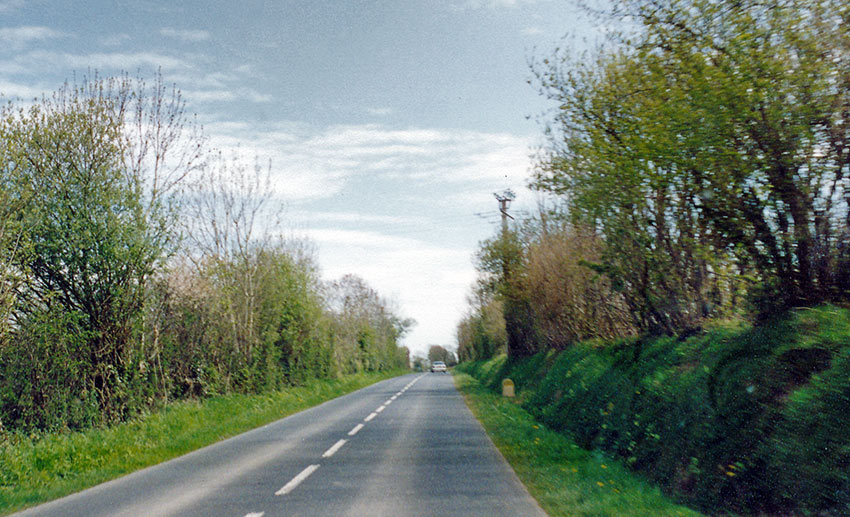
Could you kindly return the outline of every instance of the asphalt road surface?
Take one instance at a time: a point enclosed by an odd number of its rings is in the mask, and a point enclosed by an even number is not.
[[[22,515],[76,516],[151,515],[263,517],[280,516],[527,516],[546,515],[529,495],[466,406],[448,374],[410,374],[382,382],[184,456],[23,512]]]

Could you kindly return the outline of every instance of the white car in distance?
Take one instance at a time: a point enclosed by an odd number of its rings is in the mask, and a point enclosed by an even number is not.
[[[446,364],[442,361],[434,361],[431,366],[430,370],[432,373],[435,372],[441,372],[445,373],[447,372],[447,368]]]

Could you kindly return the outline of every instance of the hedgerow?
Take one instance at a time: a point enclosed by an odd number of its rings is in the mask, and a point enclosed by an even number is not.
[[[619,457],[625,465],[656,481],[667,492],[709,513],[788,514],[846,515],[850,509],[850,442],[845,431],[850,421],[850,311],[832,305],[797,311],[754,327],[737,325],[717,326],[695,335],[623,340],[616,343],[584,342],[561,352],[544,352],[526,360],[510,361],[503,355],[488,361],[464,363],[458,367],[495,389],[504,377],[511,377],[517,384],[522,405],[546,426],[572,436],[582,447],[602,449]]]

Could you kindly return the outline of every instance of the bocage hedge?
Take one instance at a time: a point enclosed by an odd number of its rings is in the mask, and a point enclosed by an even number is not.
[[[587,10],[606,27],[600,44],[587,52],[565,45],[547,57],[532,59],[533,82],[553,106],[543,117],[545,136],[529,186],[541,193],[539,214],[517,218],[480,245],[477,257],[478,280],[470,297],[470,309],[457,328],[459,358],[494,382],[508,373],[523,387],[525,406],[546,424],[569,433],[584,447],[604,447],[675,494],[710,512],[848,514],[848,442],[840,430],[848,423],[848,312],[850,301],[850,135],[847,112],[850,101],[849,4],[832,0],[801,0],[718,2],[711,0],[626,0]]]
[[[326,283],[320,277],[308,243],[278,238],[281,229],[269,207],[282,205],[270,185],[270,169],[211,150],[176,88],[165,85],[160,76],[150,85],[140,78],[94,76],[62,87],[51,95],[18,105],[12,102],[0,108],[0,432],[75,429],[118,421],[176,399],[232,392],[256,392],[341,373],[407,367],[406,350],[398,347],[398,340],[412,322],[397,316],[386,301],[357,276]]]
[[[600,448],[620,458],[626,465],[659,483],[666,492],[708,513],[846,515],[850,510],[850,442],[845,431],[850,425],[850,310],[829,305],[811,309],[803,309],[756,327],[716,326],[692,335],[623,340],[615,344],[589,340],[559,352],[543,352],[523,360],[509,360],[503,354],[489,361],[466,362],[457,367],[482,379],[495,391],[505,376],[515,381],[522,405],[544,424],[569,435],[585,448]]]

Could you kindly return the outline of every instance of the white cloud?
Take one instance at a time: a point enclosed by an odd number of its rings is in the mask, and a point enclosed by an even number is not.
[[[530,36],[538,36],[542,35],[546,33],[543,29],[535,26],[530,26],[522,29],[521,32],[523,35]]]
[[[423,243],[415,239],[388,235],[381,233],[358,230],[346,230],[333,228],[335,229],[319,229],[311,231],[311,236],[318,244],[335,245],[350,247],[356,247],[385,250],[393,250],[409,248],[415,248],[421,252]]]
[[[36,73],[40,70],[56,69],[58,67],[74,70],[80,70],[95,69],[105,73],[112,71],[126,71],[140,69],[162,69],[163,71],[180,70],[192,67],[189,63],[181,59],[152,52],[138,52],[134,53],[118,52],[112,52],[84,54],[74,54],[61,52],[40,50],[31,52],[16,57],[14,61],[6,63],[6,69],[13,68],[19,73],[25,72]]]
[[[424,239],[390,236],[377,232],[353,231],[334,229],[321,229],[308,232],[309,238],[317,244],[319,258],[325,278],[334,279],[351,272],[363,278],[380,293],[400,305],[403,316],[416,318],[417,324],[406,343],[415,351],[426,353],[428,344],[454,345],[446,340],[447,328],[451,329],[465,309],[465,292],[476,276],[468,251],[437,245]]]
[[[450,183],[462,186],[471,182],[490,190],[524,185],[529,166],[529,140],[514,135],[485,133],[472,131],[413,128],[400,130],[372,124],[357,126],[332,126],[319,130],[301,125],[257,129],[246,124],[214,122],[204,124],[214,146],[221,149],[238,149],[246,156],[258,156],[271,159],[273,172],[281,198],[290,200],[327,198],[338,193],[349,180],[360,176],[377,177],[387,180],[399,180],[415,184]]]
[[[205,124],[213,144],[222,149],[237,148],[245,157],[271,158],[274,194],[289,206],[286,215],[289,225],[315,243],[324,278],[333,279],[350,272],[360,276],[379,292],[397,301],[404,315],[419,322],[405,342],[418,350],[430,343],[450,345],[455,324],[466,309],[466,294],[475,277],[472,256],[476,243],[490,235],[495,226],[476,216],[476,212],[493,212],[497,204],[491,193],[511,187],[520,195],[515,210],[533,204],[533,196],[523,188],[529,167],[529,139],[511,134],[413,127],[401,129],[376,124],[317,127],[294,123],[257,127],[243,122],[222,121]]]
[[[111,47],[115,47],[120,46],[131,39],[131,35],[124,33],[115,34],[103,37],[100,39],[100,43],[105,46]]]
[[[10,12],[19,9],[25,5],[25,0],[0,0],[0,13],[6,12]]]
[[[473,9],[495,9],[515,7],[524,4],[531,4],[536,3],[540,0],[464,0],[453,4],[454,9],[458,10]]]
[[[365,214],[358,212],[337,212],[321,211],[319,212],[310,212],[304,215],[302,222],[311,223],[358,223],[356,224],[371,223],[398,225],[424,224],[423,219],[404,216],[393,216],[370,214]]]
[[[385,108],[367,108],[366,111],[369,115],[375,116],[382,117],[388,116],[393,114],[396,112],[392,108],[388,108],[384,107]]]
[[[162,36],[172,38],[178,39],[185,42],[196,42],[205,41],[210,39],[210,32],[203,30],[191,30],[168,28],[164,28],[159,31]]]
[[[45,90],[28,84],[21,84],[0,79],[0,95],[8,99],[12,99],[14,98],[28,100],[34,99],[39,97],[43,94]]]
[[[11,28],[0,28],[0,41],[5,45],[14,49],[18,49],[23,48],[32,43],[52,39],[63,37],[65,34],[43,26],[23,26]]]
[[[273,97],[267,94],[263,94],[250,88],[241,88],[234,90],[230,90],[224,87],[220,89],[194,90],[183,90],[185,97],[191,99],[193,103],[247,101],[254,103],[264,103],[272,101]]]
[[[273,101],[273,96],[245,85],[245,70],[237,74],[221,72],[202,72],[199,66],[206,58],[202,56],[177,57],[155,52],[99,52],[87,54],[77,54],[58,51],[34,50],[28,52],[18,53],[8,59],[0,60],[0,77],[25,76],[43,77],[56,72],[64,73],[66,78],[75,73],[88,73],[95,70],[102,78],[119,73],[140,71],[148,74],[161,70],[167,83],[175,83],[183,92],[185,98],[196,104],[247,101],[253,103],[267,103]],[[20,31],[13,33],[0,31],[0,43],[4,38],[16,41],[31,40],[43,32],[38,31]],[[2,90],[8,95],[31,96],[32,90],[17,86]],[[120,45],[125,38],[117,34],[108,41],[100,41],[105,45]],[[58,84],[46,90],[54,89]]]

